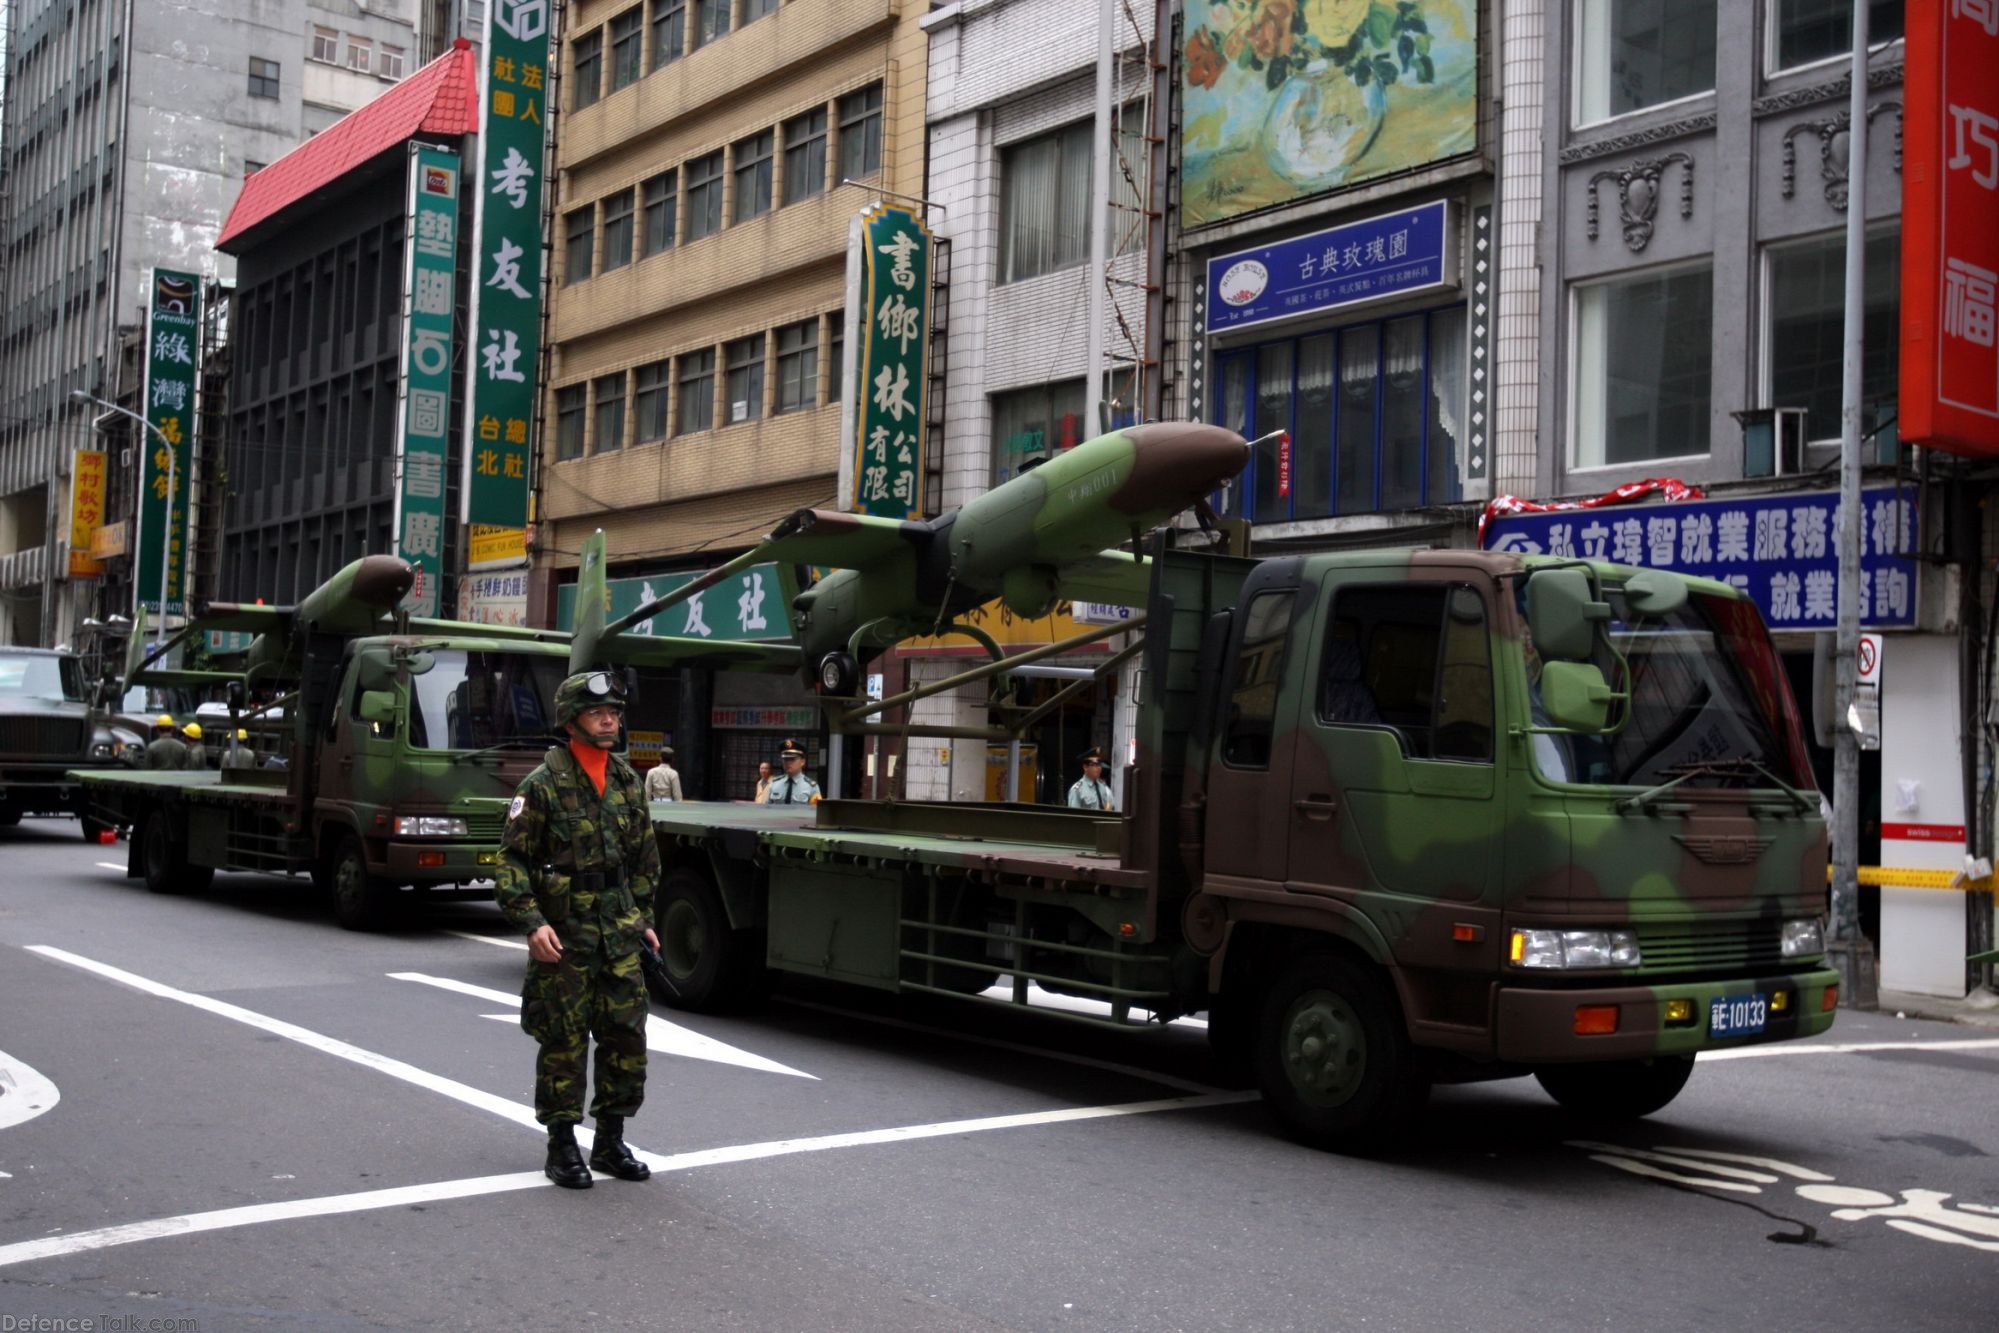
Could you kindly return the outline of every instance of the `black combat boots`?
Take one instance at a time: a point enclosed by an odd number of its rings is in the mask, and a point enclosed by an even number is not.
[[[651,1173],[648,1166],[634,1157],[623,1140],[624,1117],[616,1115],[604,1114],[596,1118],[595,1145],[589,1161],[590,1168],[629,1181],[646,1181]]]
[[[595,1182],[590,1171],[585,1165],[571,1125],[567,1122],[557,1122],[549,1126],[547,1155],[545,1173],[557,1186],[573,1189],[589,1189]]]

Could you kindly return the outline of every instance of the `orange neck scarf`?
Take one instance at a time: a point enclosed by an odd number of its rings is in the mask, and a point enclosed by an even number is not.
[[[610,751],[571,738],[569,750],[584,773],[589,776],[599,796],[604,795]]]

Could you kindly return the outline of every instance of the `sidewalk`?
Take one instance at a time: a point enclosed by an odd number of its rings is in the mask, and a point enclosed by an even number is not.
[[[1952,1022],[1975,1027],[1999,1030],[1999,994],[1981,988],[1960,999],[1884,990],[1879,991],[1879,1013]]]

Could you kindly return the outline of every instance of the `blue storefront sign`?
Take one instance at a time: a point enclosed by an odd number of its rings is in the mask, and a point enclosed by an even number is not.
[[[1208,260],[1208,332],[1219,333],[1452,285],[1456,282],[1456,256],[1448,202],[1439,202],[1355,222],[1259,248],[1215,257]]]
[[[1605,508],[1495,517],[1487,526],[1487,549],[1611,561],[1704,576],[1735,585],[1754,598],[1771,630],[1833,630],[1837,616],[1839,497],[1835,491],[1677,503],[1636,509]],[[1882,486],[1863,492],[1861,619],[1870,628],[1907,628],[1916,625],[1917,562],[1911,554],[1919,549],[1915,492]]]

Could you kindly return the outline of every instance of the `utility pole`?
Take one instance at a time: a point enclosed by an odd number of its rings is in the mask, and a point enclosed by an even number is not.
[[[1835,765],[1832,842],[1831,955],[1841,975],[1841,1000],[1844,1006],[1871,1010],[1878,1004],[1878,984],[1872,951],[1858,925],[1859,739],[1854,711],[1860,629],[1861,546],[1863,529],[1861,412],[1864,330],[1867,145],[1868,5],[1857,0],[1852,5],[1852,40],[1849,107],[1848,202],[1846,216],[1840,472],[1839,571],[1835,650]]]
[[[135,422],[158,437],[167,454],[167,502],[161,542],[161,570],[159,592],[159,611],[156,626],[155,651],[164,643],[168,589],[168,566],[173,530],[172,509],[176,483],[175,473],[176,449],[161,429],[140,413],[98,397],[80,389],[71,391],[71,399],[92,404],[109,413],[117,414]],[[135,538],[137,511],[143,507],[144,499],[142,494],[135,509]],[[135,597],[140,595],[135,588]]]

